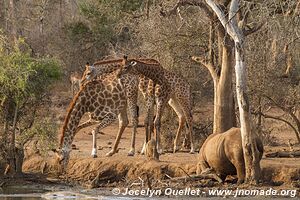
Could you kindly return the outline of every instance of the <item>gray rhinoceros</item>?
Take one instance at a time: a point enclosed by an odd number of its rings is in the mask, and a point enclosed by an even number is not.
[[[232,128],[227,131],[223,133],[215,134],[210,135],[206,140],[202,146],[199,152],[198,162],[197,167],[197,174],[205,173],[212,170],[224,181],[227,175],[238,175],[238,183],[243,183],[245,178],[245,168],[240,128]],[[261,159],[263,152],[263,145],[261,140],[257,136],[256,141],[258,150],[260,154],[259,156],[259,160]]]

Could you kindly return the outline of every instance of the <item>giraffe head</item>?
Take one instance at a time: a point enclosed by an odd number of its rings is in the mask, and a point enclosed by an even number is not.
[[[125,55],[123,58],[123,64],[118,74],[118,77],[122,76],[121,75],[130,73],[136,75],[138,75],[139,74],[137,70],[135,70],[135,66],[138,65],[139,61],[135,59],[128,59],[127,55],[126,57]]]
[[[91,79],[95,78],[96,74],[96,71],[94,66],[89,64],[90,63],[86,63],[85,70],[82,76],[81,81],[81,85],[82,85],[88,81],[93,80]]]
[[[55,151],[55,155],[56,159],[55,157],[56,162],[59,166],[61,171],[64,172],[68,164],[70,152],[71,151],[63,148],[59,148],[59,149],[53,151]]]
[[[194,61],[201,64],[201,62],[204,60],[200,58],[202,57],[194,56],[189,57]]]

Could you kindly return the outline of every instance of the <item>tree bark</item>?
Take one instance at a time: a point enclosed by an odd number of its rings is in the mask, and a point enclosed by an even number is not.
[[[9,173],[11,176],[15,176],[17,172],[16,169],[17,168],[16,163],[16,144],[15,140],[16,126],[18,114],[18,107],[16,104],[15,106],[13,118],[13,123],[12,130],[10,134],[10,142],[8,150],[9,159],[9,163],[10,169]]]
[[[214,124],[214,133],[220,133],[224,132],[228,130],[235,125],[234,123],[235,113],[233,113],[234,109],[233,100],[232,75],[232,51],[231,47],[225,44],[222,49],[222,64],[220,77],[217,85],[216,100],[214,118],[215,119]]]
[[[17,31],[16,22],[15,11],[15,7],[14,0],[9,0],[9,18],[10,22],[9,25],[10,23],[9,31],[10,29],[10,34],[12,37],[13,42],[16,43],[17,41]]]
[[[232,83],[232,64],[233,60],[232,51],[232,47],[229,41],[224,42],[224,36],[222,41],[220,38],[223,34],[218,31],[218,44],[219,42],[218,57],[221,57],[221,59],[217,59],[217,65],[221,65],[221,73],[219,73],[218,67],[215,63],[213,48],[214,38],[216,35],[211,31],[215,27],[215,23],[211,23],[210,31],[209,44],[209,54],[208,63],[199,57],[193,56],[192,59],[197,62],[205,66],[209,71],[212,77],[214,85],[214,104],[213,133],[220,133],[224,132],[228,130],[232,127],[236,125],[235,114],[234,101]]]
[[[8,175],[13,176],[16,174],[15,157],[15,139],[14,135],[10,129],[11,124],[13,124],[14,118],[15,115],[10,114],[12,113],[16,114],[15,113],[14,111],[13,113],[14,105],[12,98],[8,96],[4,101],[3,104],[4,127],[4,129],[2,135],[2,139],[4,139],[7,141],[3,146],[1,154],[4,155],[4,158],[8,166],[6,172]]]
[[[5,27],[5,16],[6,18],[5,13],[5,1],[0,1],[0,27]]]
[[[243,32],[238,28],[236,19],[236,15],[239,9],[239,0],[232,0],[230,6],[229,15],[228,20],[222,10],[211,0],[206,0],[206,2],[211,8],[215,12],[226,31],[231,37],[235,44],[235,62],[236,84],[237,99],[239,108],[241,129],[242,142],[245,164],[245,170],[246,174],[245,181],[251,183],[258,182],[260,175],[259,152],[255,140],[256,136],[254,132],[251,128],[251,119],[249,102],[247,92],[247,82],[246,67],[244,61],[244,45],[243,47],[244,39]]]

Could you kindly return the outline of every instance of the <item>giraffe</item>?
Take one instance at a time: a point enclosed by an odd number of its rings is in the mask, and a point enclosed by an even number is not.
[[[179,127],[178,127],[174,143],[174,147],[173,151],[176,152],[178,149],[180,135],[185,123],[187,124],[189,133],[189,137],[191,144],[191,148],[190,153],[195,153],[194,145],[192,119],[192,101],[190,85],[181,77],[174,73],[165,69],[158,63],[153,63],[145,62],[135,59],[128,59],[127,56],[124,56],[123,61],[123,66],[119,72],[119,76],[130,73],[134,75],[138,75],[141,74],[150,79],[156,84],[160,86],[155,92],[157,109],[156,116],[154,121],[156,142],[157,142],[157,148],[159,153],[162,153],[162,149],[160,143],[160,137],[161,117],[165,107],[167,103],[173,108],[177,115],[179,119]]]
[[[99,130],[104,128],[113,122],[119,117],[120,124],[119,125],[119,130],[115,142],[111,151],[105,155],[110,156],[116,153],[119,142],[122,134],[124,130],[128,124],[127,114],[126,110],[127,106],[125,91],[119,79],[115,78],[109,78],[102,80],[96,80],[90,81],[86,83],[81,87],[79,91],[74,97],[72,102],[70,103],[67,115],[64,122],[61,132],[61,136],[60,141],[59,150],[56,152],[57,158],[63,169],[65,169],[68,163],[70,151],[71,151],[71,145],[75,135],[78,129],[78,125],[83,115],[88,111],[91,115],[92,119],[99,122],[97,126],[95,127],[94,132],[99,132]]]
[[[152,81],[143,76],[137,76],[128,74],[121,77],[121,82],[125,89],[127,97],[128,106],[131,116],[133,128],[132,132],[131,147],[128,153],[128,156],[133,156],[135,153],[135,141],[138,123],[137,109],[137,105],[138,89],[141,91],[146,101],[146,117],[144,122],[145,126],[146,134],[146,138],[143,146],[142,153],[143,154],[145,150],[145,146],[148,139],[150,130],[152,130],[153,124],[153,106],[154,102],[153,98],[154,94],[154,85]],[[86,69],[83,74],[81,81],[83,84],[87,81],[95,79],[95,78],[100,79],[107,74],[113,73],[117,73],[117,71],[122,65],[123,59],[113,59],[111,60],[103,60],[95,62],[93,65],[86,64]],[[145,60],[149,62],[158,63],[155,59],[148,59],[142,58],[139,60]],[[95,137],[93,133],[93,142]],[[89,123],[85,124],[89,126]]]
[[[81,77],[76,71],[75,73],[71,73],[70,78],[71,86],[71,90],[73,97],[78,90],[79,90],[81,83]]]

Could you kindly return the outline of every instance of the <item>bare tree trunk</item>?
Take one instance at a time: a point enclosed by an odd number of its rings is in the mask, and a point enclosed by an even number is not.
[[[218,57],[222,57],[217,59],[218,64],[216,65],[221,65],[221,72],[220,74],[217,66],[216,66],[214,57],[215,57],[213,50],[214,39],[216,35],[213,30],[214,30],[215,24],[213,19],[211,19],[209,43],[209,57],[207,62],[199,57],[193,57],[192,59],[197,62],[205,66],[209,71],[212,77],[214,85],[214,114],[213,133],[220,133],[224,132],[228,130],[232,127],[236,125],[235,114],[234,101],[232,83],[232,64],[233,60],[232,51],[232,47],[227,39],[224,43],[224,36],[218,31],[218,41],[219,45],[218,52]],[[221,36],[223,39],[220,39]]]
[[[230,46],[225,44],[222,49],[222,64],[220,77],[217,86],[216,99],[215,110],[214,117],[215,115],[214,128],[214,133],[220,133],[224,132],[228,130],[232,127],[234,126],[234,119],[233,119],[235,115],[233,112],[234,111],[233,104],[232,78],[232,51]]]
[[[293,59],[291,54],[289,50],[289,44],[286,44],[283,51],[285,58],[286,69],[285,72],[284,76],[287,77],[289,77],[292,69],[293,67]]]
[[[9,28],[10,34],[12,37],[13,42],[16,43],[17,41],[17,31],[16,22],[15,11],[15,7],[14,0],[9,0],[9,18],[8,18],[10,21],[10,26]]]
[[[233,0],[231,1],[228,20],[222,10],[211,0],[206,0],[207,3],[212,9],[215,12],[226,31],[231,37],[234,41],[235,45],[235,61],[236,83],[237,98],[238,102],[240,117],[241,129],[242,143],[245,162],[245,168],[246,174],[245,181],[250,183],[257,182],[260,176],[259,153],[255,139],[256,136],[254,132],[251,128],[251,119],[249,103],[247,92],[247,82],[246,67],[244,61],[244,45],[243,47],[244,37],[242,31],[238,28],[236,18],[236,14],[239,9],[239,0]]]
[[[9,158],[9,163],[10,169],[9,174],[13,176],[15,176],[16,172],[16,151],[15,139],[16,125],[18,113],[18,108],[16,104],[13,119],[13,123],[12,130],[10,136],[10,142],[8,150]]]
[[[300,120],[298,116],[296,115],[297,113],[294,114],[294,113],[290,111],[288,112],[290,116],[291,116],[295,123],[297,128],[296,136],[299,144],[300,142]]]
[[[5,16],[6,18],[5,11],[5,1],[3,0],[1,1],[0,2],[0,27],[4,27],[5,25]]]
[[[22,167],[24,159],[24,146],[22,145],[15,147],[15,160],[16,174],[20,176],[21,175],[23,174]]]
[[[3,145],[3,149],[1,149],[1,154],[4,155],[4,158],[6,162],[8,165],[6,170],[6,174],[13,176],[16,174],[15,167],[15,142],[14,133],[13,135],[10,129],[10,126],[14,118],[11,116],[11,112],[13,109],[14,108],[13,101],[10,97],[8,97],[4,100],[3,105],[4,125],[4,129],[2,134],[2,138],[6,140],[7,142]]]

